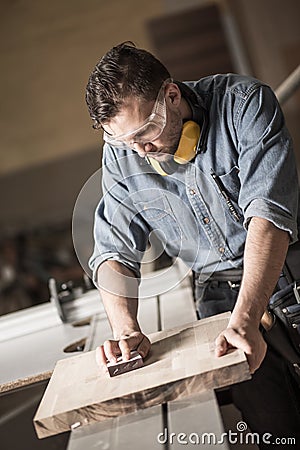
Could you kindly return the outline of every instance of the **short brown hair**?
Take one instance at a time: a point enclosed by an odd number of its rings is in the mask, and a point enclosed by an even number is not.
[[[126,98],[131,96],[148,101],[155,99],[161,85],[170,75],[165,66],[149,52],[135,47],[133,43],[128,41],[120,44],[109,50],[96,65],[89,78],[86,90],[86,100],[90,115],[94,122],[93,127],[97,129],[101,127],[101,124],[106,122],[117,114],[122,106]]]

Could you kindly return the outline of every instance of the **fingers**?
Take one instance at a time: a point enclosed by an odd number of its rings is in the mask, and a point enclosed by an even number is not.
[[[143,335],[138,335],[140,336],[136,336],[125,339],[121,339],[119,342],[119,346],[122,354],[122,359],[126,360],[130,359],[130,351],[136,349],[140,355],[144,358],[146,357],[149,352],[151,345],[150,341],[147,337]]]
[[[227,342],[225,337],[224,334],[220,334],[215,341],[216,348],[215,349],[215,353],[218,357],[223,355],[226,354],[226,353],[228,349],[228,342]]]
[[[103,346],[101,346],[96,348],[95,356],[96,362],[98,366],[103,372],[107,372],[107,359],[104,350]]]
[[[117,357],[121,354],[122,359],[126,361],[130,359],[130,352],[136,349],[144,359],[150,351],[151,344],[148,338],[141,333],[139,333],[132,336],[128,337],[117,340],[108,340],[104,342],[104,344],[96,349],[96,362],[102,371],[107,371],[107,361],[114,363],[117,361]]]
[[[256,331],[251,337],[238,333],[234,328],[228,328],[219,335],[215,341],[216,348],[215,349],[215,354],[219,357],[225,355],[230,348],[238,348],[242,350],[246,355],[248,361],[250,373],[254,373],[260,366],[265,356],[266,352],[266,344],[263,339],[259,331]]]
[[[96,362],[99,367],[103,372],[107,372],[107,361],[116,362],[117,360],[117,355],[120,354],[120,350],[117,341],[106,341],[103,345],[96,348],[95,356]]]
[[[121,339],[119,342],[119,347],[121,351],[122,357],[122,358],[124,361],[128,361],[130,358],[130,354],[131,350],[134,345],[134,338],[130,338],[126,339]]]
[[[247,339],[240,334],[235,330],[231,328],[227,328],[224,332],[219,335],[215,341],[216,347],[215,351],[217,356],[221,356],[225,354],[230,348],[239,348],[245,352],[243,353],[249,354],[253,351]]]
[[[138,353],[144,358],[146,357],[150,350],[151,344],[149,340],[145,335],[143,339],[143,340],[137,348]]]
[[[118,341],[110,340],[106,340],[103,345],[104,349],[104,354],[105,352],[106,357],[110,362],[114,363],[117,361],[117,357],[120,353],[120,349],[118,343]]]

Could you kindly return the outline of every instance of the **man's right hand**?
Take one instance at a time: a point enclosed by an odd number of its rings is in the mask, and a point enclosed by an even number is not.
[[[130,352],[135,349],[144,359],[150,351],[151,344],[149,340],[142,332],[137,331],[129,334],[123,335],[117,340],[106,340],[102,346],[97,347],[96,352],[96,361],[101,370],[107,371],[107,361],[114,363],[116,362],[118,356],[122,355],[122,359],[126,361],[130,359]]]

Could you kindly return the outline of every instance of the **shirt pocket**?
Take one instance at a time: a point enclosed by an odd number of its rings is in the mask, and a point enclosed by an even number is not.
[[[243,214],[242,210],[239,205],[239,197],[241,186],[239,175],[239,170],[238,166],[235,166],[230,169],[230,171],[224,174],[220,175],[217,174],[219,179],[221,183],[221,188],[224,188],[225,195],[227,195],[229,202],[226,200],[225,196],[221,194],[219,188],[218,190],[221,197],[228,210],[231,214],[232,219],[236,214],[232,214],[232,209],[230,212],[230,203],[233,205],[234,209],[238,215],[242,218]]]
[[[145,200],[134,201],[134,204],[137,211],[156,233],[162,240],[167,242],[171,240],[181,240],[183,237],[180,225],[177,218],[173,212],[172,208],[167,196],[160,194],[156,197]]]
[[[237,202],[238,202],[238,200],[241,184],[240,185],[240,180],[238,174],[239,174],[239,170],[238,166],[234,166],[230,171],[222,175],[219,175],[219,178],[224,186],[226,190],[226,192],[231,198]]]

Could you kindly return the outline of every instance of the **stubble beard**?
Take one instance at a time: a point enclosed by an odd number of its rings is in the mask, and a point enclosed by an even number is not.
[[[157,154],[153,157],[161,161],[168,161],[172,159],[176,152],[178,148],[179,142],[181,137],[182,125],[182,119],[180,113],[178,112],[171,117],[170,125],[167,133],[166,134],[165,139],[164,137],[165,142],[170,143],[162,146],[161,148],[157,149]]]

